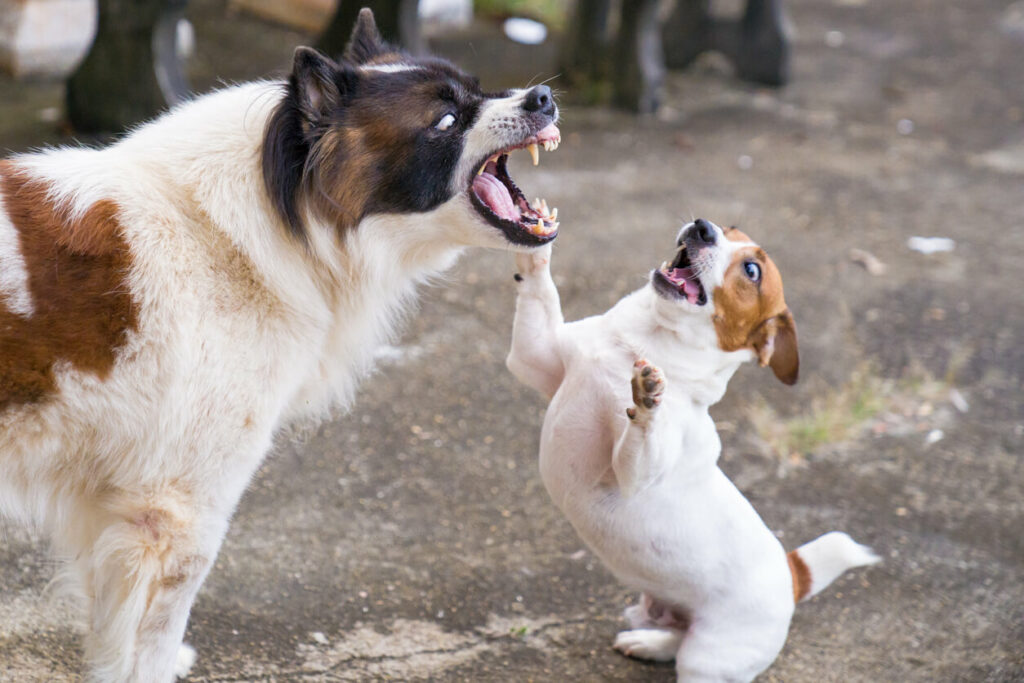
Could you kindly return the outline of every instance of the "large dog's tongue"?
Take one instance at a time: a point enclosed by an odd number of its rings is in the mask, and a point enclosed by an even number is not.
[[[502,218],[513,221],[518,221],[521,215],[515,206],[508,190],[502,182],[492,174],[486,172],[477,176],[473,182],[473,190],[482,201],[496,214]]]

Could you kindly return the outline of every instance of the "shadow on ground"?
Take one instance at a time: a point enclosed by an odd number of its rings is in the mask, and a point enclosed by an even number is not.
[[[523,187],[540,188],[564,219],[553,266],[569,319],[599,312],[642,282],[682,222],[694,215],[744,227],[766,247],[780,266],[801,331],[802,382],[792,390],[774,384],[767,373],[744,369],[715,413],[726,445],[722,463],[789,548],[831,529],[844,529],[885,556],[882,566],[851,573],[798,610],[787,646],[763,681],[999,681],[1024,679],[1024,471],[1020,460],[1024,443],[1024,303],[1019,292],[1024,232],[1024,7],[999,0],[953,3],[942,0],[789,0],[797,35],[793,85],[776,92],[737,83],[713,58],[670,78],[664,115],[644,121],[602,110],[564,106],[564,145],[534,170],[516,157]],[[426,291],[422,311],[362,390],[354,411],[298,441],[284,438],[242,502],[222,553],[195,606],[187,638],[200,652],[190,680],[672,680],[672,668],[626,660],[609,648],[630,598],[584,549],[547,499],[536,473],[535,450],[544,404],[514,381],[503,368],[514,302],[509,254],[477,252],[465,258],[446,285]],[[0,679],[46,681],[75,680],[81,653],[67,607],[42,597],[53,569],[38,543],[12,529],[0,545]],[[198,86],[272,73],[306,37],[231,15],[213,1],[193,3],[199,51],[191,67]],[[63,140],[52,123],[60,88],[0,82],[0,145],[15,150]],[[949,254],[926,256],[906,248],[912,235],[951,237],[958,246]],[[445,43],[469,64],[488,52],[468,38]],[[850,259],[850,249],[866,250],[885,264],[876,276]]]

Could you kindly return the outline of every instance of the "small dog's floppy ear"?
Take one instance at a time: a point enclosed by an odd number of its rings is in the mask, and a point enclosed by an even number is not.
[[[758,327],[753,336],[753,348],[757,354],[759,363],[763,367],[769,364],[776,377],[785,384],[792,385],[797,382],[799,370],[799,357],[796,324],[791,312],[787,309],[777,316],[766,321]]]
[[[340,105],[345,97],[352,89],[355,75],[352,70],[338,65],[334,61],[315,50],[307,47],[299,47],[295,49],[291,79],[296,94],[298,106],[307,122],[316,124],[333,109]]]
[[[388,46],[383,40],[377,27],[372,10],[364,7],[359,13],[348,44],[343,53],[344,59],[356,65],[364,64],[373,58],[388,51]]]

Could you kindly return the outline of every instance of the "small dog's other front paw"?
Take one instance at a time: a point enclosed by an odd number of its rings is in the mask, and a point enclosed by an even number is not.
[[[635,658],[653,661],[671,661],[675,658],[682,641],[683,636],[681,632],[670,629],[641,628],[618,632],[613,647],[624,655]]]
[[[634,406],[627,409],[627,415],[631,420],[635,420],[643,413],[653,411],[660,403],[666,384],[663,373],[658,367],[651,364],[645,359],[638,359],[634,365],[632,378],[631,382]]]

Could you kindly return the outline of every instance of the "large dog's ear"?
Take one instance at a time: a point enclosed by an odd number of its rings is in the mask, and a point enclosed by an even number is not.
[[[356,65],[364,64],[379,55],[389,51],[387,44],[383,41],[376,24],[372,10],[364,7],[359,13],[348,44],[343,53],[344,59]]]
[[[763,367],[770,366],[777,378],[785,384],[792,385],[797,382],[799,371],[799,357],[796,324],[791,312],[787,309],[782,313],[765,321],[757,328],[752,336],[752,345],[758,357],[759,364]]]
[[[329,58],[315,50],[307,47],[299,47],[295,50],[291,77],[298,106],[308,124],[316,124],[334,109],[341,105],[353,88],[354,82],[357,78],[353,70],[345,66],[340,66]]]

